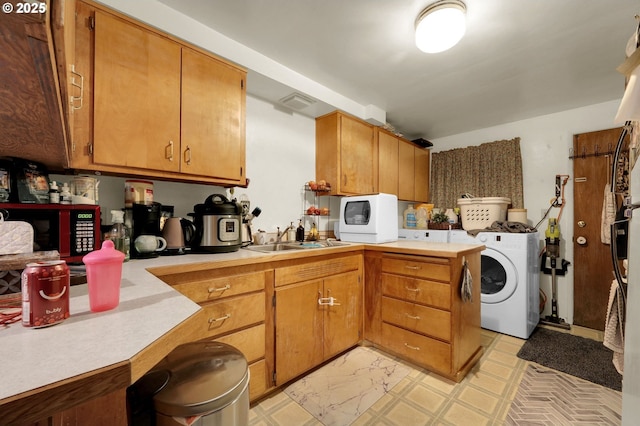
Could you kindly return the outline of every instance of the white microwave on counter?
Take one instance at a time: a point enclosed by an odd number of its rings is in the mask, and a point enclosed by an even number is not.
[[[398,201],[396,195],[380,193],[372,195],[348,196],[341,199],[340,206],[339,233],[341,241],[364,243],[382,243],[398,241]]]

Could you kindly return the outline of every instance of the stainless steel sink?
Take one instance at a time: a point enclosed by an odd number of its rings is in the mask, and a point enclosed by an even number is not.
[[[303,250],[334,247],[348,245],[348,243],[344,243],[331,240],[323,240],[321,241],[312,241],[300,243],[300,242],[292,243],[294,242],[271,243],[260,245],[251,245],[245,248],[249,250],[267,253],[292,250]]]

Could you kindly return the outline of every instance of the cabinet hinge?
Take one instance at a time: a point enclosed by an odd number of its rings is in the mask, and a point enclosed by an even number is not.
[[[275,385],[276,381],[276,373],[274,370],[272,377],[273,385]]]
[[[244,89],[244,79],[241,79],[241,89]]]
[[[243,174],[243,167],[240,167],[240,175],[242,178]]]
[[[272,298],[272,307],[275,307],[276,305],[276,295],[274,294]]]
[[[92,16],[89,16],[88,21],[88,26],[89,30],[93,31],[95,28],[95,18],[92,14]]]

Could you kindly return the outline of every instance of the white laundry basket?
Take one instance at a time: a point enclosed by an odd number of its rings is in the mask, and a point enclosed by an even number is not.
[[[474,230],[487,228],[495,221],[502,221],[506,220],[508,207],[511,202],[510,198],[500,197],[484,197],[482,198],[461,198],[457,200],[460,211],[462,226],[464,230]]]

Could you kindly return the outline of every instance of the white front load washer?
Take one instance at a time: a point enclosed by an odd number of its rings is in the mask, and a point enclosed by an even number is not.
[[[538,254],[539,232],[528,233],[480,232],[475,237],[462,230],[450,232],[450,243],[463,243],[484,244],[486,248],[481,253],[481,324],[483,328],[525,339],[529,338],[539,321],[539,279]]]

